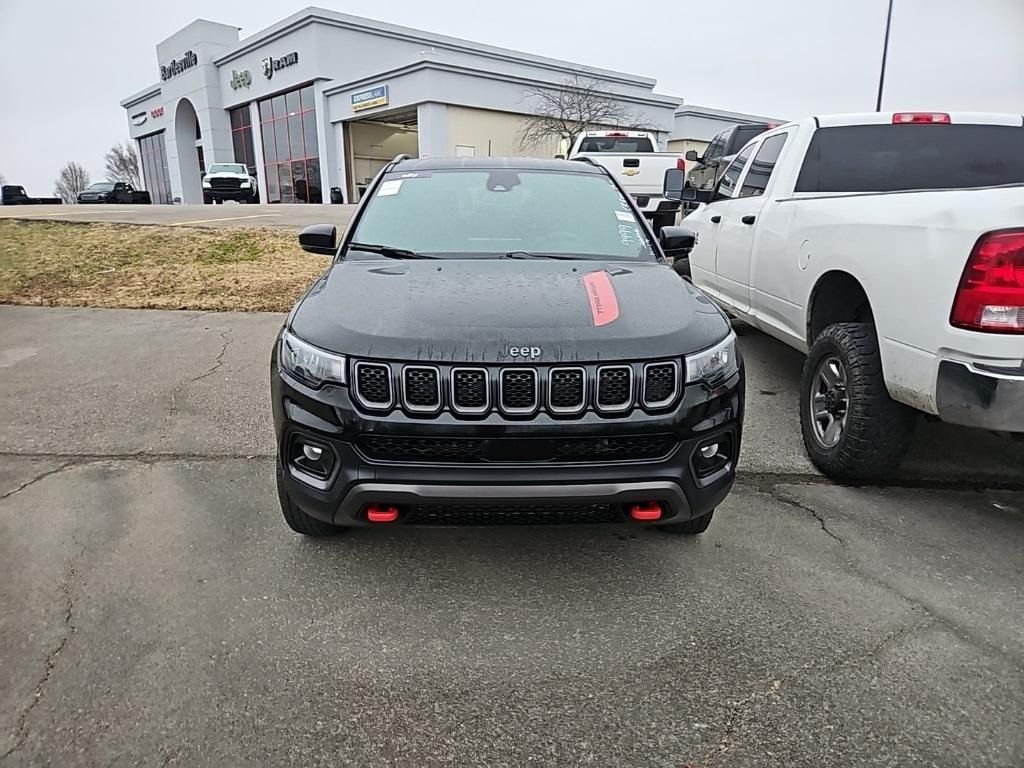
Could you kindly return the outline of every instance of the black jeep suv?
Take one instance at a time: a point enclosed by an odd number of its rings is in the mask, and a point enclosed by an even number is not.
[[[693,246],[692,232],[666,226],[658,242],[629,198],[603,168],[586,162],[495,158],[415,160],[402,157],[389,164],[372,183],[339,244],[332,225],[309,226],[299,237],[305,250],[333,255],[332,264],[291,311],[274,347],[271,365],[272,396],[278,449],[277,484],[285,520],[298,533],[321,537],[351,526],[401,523],[627,521],[685,534],[703,532],[733,483],[743,416],[743,372],[730,322],[710,300],[666,265],[665,254],[680,255]]]

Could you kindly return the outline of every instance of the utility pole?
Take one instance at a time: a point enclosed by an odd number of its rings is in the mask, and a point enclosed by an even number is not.
[[[882,56],[879,82],[876,106],[876,113],[881,111],[885,74],[890,33],[893,5],[894,0],[888,0],[888,10]]]

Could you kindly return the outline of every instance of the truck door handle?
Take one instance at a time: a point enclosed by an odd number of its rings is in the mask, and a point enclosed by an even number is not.
[[[742,223],[749,225],[754,224],[755,220],[755,215],[746,215],[741,218]]]
[[[721,215],[713,215],[713,216],[709,218],[712,223],[720,223],[722,218]]]

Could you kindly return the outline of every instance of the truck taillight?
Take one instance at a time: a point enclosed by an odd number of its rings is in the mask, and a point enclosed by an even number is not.
[[[678,170],[685,171],[686,169],[685,162],[684,158],[677,158],[676,167]]]
[[[1024,333],[1024,228],[991,232],[982,236],[974,246],[963,273],[955,298],[950,320],[952,325],[970,330],[999,333]]]
[[[906,112],[902,113],[894,113],[892,120],[892,124],[951,124],[951,119],[949,113],[929,113]]]

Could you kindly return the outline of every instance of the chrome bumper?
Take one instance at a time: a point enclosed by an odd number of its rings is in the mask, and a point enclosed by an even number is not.
[[[999,431],[1024,433],[1024,367],[1006,368],[954,361],[942,361],[939,367],[936,395],[938,414],[942,420],[951,423]]]

